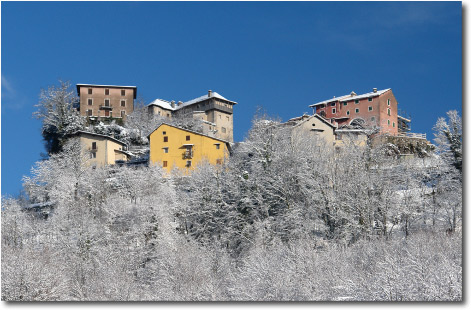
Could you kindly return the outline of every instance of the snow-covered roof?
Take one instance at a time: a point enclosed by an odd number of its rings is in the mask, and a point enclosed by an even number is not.
[[[29,205],[24,207],[25,209],[40,208],[54,206],[55,204],[56,203],[51,201],[47,201],[45,202],[44,202],[32,204]]]
[[[127,155],[131,157],[135,156],[133,154],[133,153],[127,151],[121,150],[119,150],[119,149],[114,151],[119,152]]]
[[[170,102],[162,99],[156,99],[149,104],[148,105],[148,106],[155,105],[163,108],[169,110],[173,111],[178,110],[187,106],[206,100],[210,98],[218,98],[233,104],[237,104],[238,103],[227,99],[218,93],[216,92],[210,92],[209,94],[201,96],[197,98],[181,103],[179,106],[177,103],[173,109]]]
[[[357,95],[353,92],[350,94],[338,97],[336,97],[316,103],[309,106],[309,107],[313,107],[318,105],[325,104],[332,102],[340,101],[341,102],[353,100],[357,100],[367,98],[379,96],[388,91],[392,89],[390,88],[382,90],[374,91],[367,93],[359,95]]]
[[[150,134],[147,135],[148,138],[150,138],[150,135],[157,130],[160,126],[165,125],[182,130],[210,138],[226,143],[229,147],[230,146],[230,142],[225,140],[207,135],[206,135],[202,133],[187,129],[180,127],[164,122],[159,125],[153,130],[152,130]]]
[[[111,140],[117,143],[122,145],[126,146],[128,145],[124,142],[109,136],[95,133],[93,133],[85,131],[78,131],[74,133],[75,135],[82,134],[86,134],[94,136],[101,137]]]
[[[328,125],[335,129],[337,127],[335,126],[327,120],[318,114],[315,114],[301,121],[294,126],[292,127],[297,127],[299,126],[310,119],[314,117],[318,119]]]
[[[148,106],[152,106],[153,105],[161,107],[161,108],[173,111],[177,108],[176,107],[172,107],[171,102],[161,99],[155,99],[155,100],[148,104]]]
[[[186,106],[187,106],[206,100],[210,98],[216,98],[224,100],[229,102],[233,104],[237,104],[238,103],[227,99],[218,93],[216,92],[211,92],[209,96],[209,94],[205,95],[199,97],[185,102],[176,108],[179,109],[180,109]]]
[[[411,122],[411,120],[399,115],[398,116],[397,115],[398,119],[402,119],[402,120],[407,122]]]
[[[85,86],[98,87],[102,87],[119,88],[137,88],[137,86],[130,86],[114,85],[107,85],[91,84],[76,84],[76,86]]]

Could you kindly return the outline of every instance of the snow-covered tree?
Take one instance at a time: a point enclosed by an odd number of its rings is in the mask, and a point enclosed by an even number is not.
[[[85,118],[81,116],[77,110],[78,98],[70,83],[61,81],[58,86],[51,86],[46,90],[41,90],[39,102],[36,106],[38,110],[32,114],[42,121],[42,135],[45,142],[46,150],[48,154],[54,154],[62,151],[63,145],[73,133],[84,128]]]
[[[448,160],[461,172],[462,168],[462,122],[461,118],[456,110],[447,111],[447,119],[440,117],[437,121],[434,127],[435,142],[437,145],[437,150],[439,154]]]

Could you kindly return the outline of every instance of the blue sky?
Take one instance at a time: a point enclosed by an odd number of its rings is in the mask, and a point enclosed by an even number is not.
[[[360,93],[369,92],[374,87],[379,89],[392,88],[401,108],[411,115],[413,132],[426,133],[429,139],[433,138],[431,129],[438,118],[451,109],[462,110],[462,14],[460,2],[279,2],[272,3],[262,2],[72,2],[1,2],[1,195],[18,195],[22,176],[27,175],[44,150],[40,130],[40,122],[32,118],[41,88],[57,84],[59,79],[80,83],[134,85],[138,87],[138,96],[148,102],[156,98],[185,101],[203,95],[210,89],[238,103],[234,113],[234,140],[241,141],[247,133],[257,106],[262,106],[268,114],[285,120],[312,111],[307,105],[353,91]]]

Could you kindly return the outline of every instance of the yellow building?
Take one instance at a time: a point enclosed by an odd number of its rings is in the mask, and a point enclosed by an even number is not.
[[[150,164],[159,164],[170,172],[173,167],[181,168],[192,169],[201,162],[206,160],[211,164],[222,164],[224,160],[228,157],[230,150],[230,145],[227,141],[212,137],[196,132],[171,125],[166,123],[163,123],[158,127],[148,136],[150,147],[150,151],[149,160]]]
[[[79,137],[82,148],[82,154],[86,165],[97,166],[112,165],[118,160],[126,161],[130,159],[130,153],[127,152],[127,147],[126,143],[111,137],[104,135],[86,132],[82,131],[78,131],[75,135]]]

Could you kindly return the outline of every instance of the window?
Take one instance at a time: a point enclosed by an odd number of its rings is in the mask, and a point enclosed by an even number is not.
[[[163,142],[168,142],[168,138],[166,135],[163,140]]]
[[[221,115],[219,115],[219,119],[221,119]]]
[[[96,142],[92,142],[92,150],[97,150],[97,147]]]
[[[335,106],[337,104],[334,102],[330,104],[332,105],[330,106]]]
[[[106,110],[105,112],[105,116],[109,117],[110,115],[110,111]]]
[[[105,99],[104,101],[104,105],[108,107],[110,106],[110,100],[109,99]]]
[[[126,101],[125,100],[121,100],[121,107],[125,107],[126,105]]]
[[[355,100],[355,104],[359,104],[359,100]]]
[[[222,127],[222,133],[226,133],[226,128],[224,127]]]
[[[92,94],[92,88],[88,88],[88,94]]]
[[[359,108],[356,108],[355,111],[355,113],[359,113]]]
[[[167,161],[163,161],[163,167],[167,167]]]
[[[390,106],[390,99],[387,99],[387,105]]]
[[[215,144],[216,148],[216,149],[220,149],[220,144]]]
[[[168,119],[170,116],[171,115],[167,113],[166,117],[167,116]]]
[[[343,105],[346,106],[347,106],[347,102],[344,102]]]
[[[161,115],[161,113],[162,112],[158,111],[158,115]]]
[[[121,91],[121,96],[125,96],[125,91],[123,88]]]
[[[93,158],[91,159],[96,158],[96,152],[91,152],[90,154],[90,158]]]
[[[161,132],[164,134],[162,135],[166,135],[166,131]]]
[[[93,105],[93,99],[89,98],[88,101],[88,105]]]
[[[390,120],[388,120],[388,127],[390,124]]]
[[[368,111],[373,111],[373,107],[371,106],[369,106],[368,109]]]
[[[87,110],[87,116],[92,116],[93,114],[92,115],[93,111],[91,110]]]
[[[388,108],[387,112],[389,117],[391,114],[391,112],[389,108]]]
[[[350,111],[347,111],[346,114],[347,116],[350,115]]]
[[[393,128],[395,128],[395,122],[393,122]]]
[[[336,109],[334,108],[332,108],[332,114],[335,114],[336,113]]]
[[[371,98],[368,98],[368,101],[371,102],[373,98],[369,97]]]
[[[163,152],[166,153],[168,153],[168,147],[164,147],[166,148],[163,148]]]
[[[226,116],[227,121],[231,120],[230,119],[229,116]]]
[[[220,164],[218,165],[222,164],[222,159],[217,159],[216,162],[216,164]]]
[[[186,167],[191,167],[191,161],[186,161]]]
[[[190,141],[190,136],[188,134],[186,137],[186,141]]]
[[[105,95],[109,95],[109,89],[105,89],[105,91],[104,89]]]
[[[374,122],[375,121],[375,117],[371,117],[371,121]]]
[[[126,111],[122,110],[121,113],[121,118],[124,118],[125,116]]]

